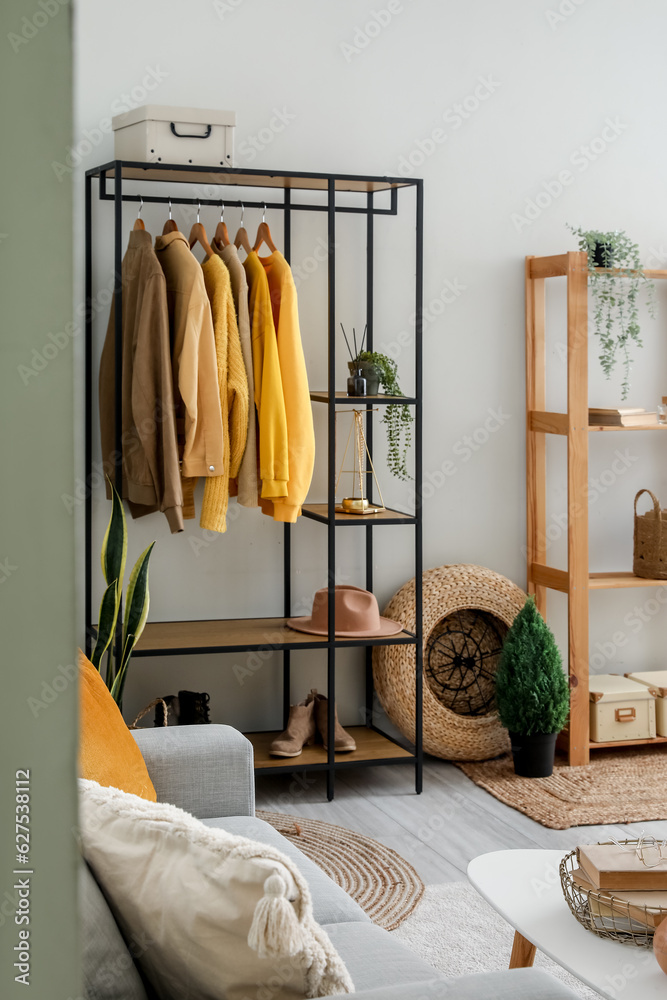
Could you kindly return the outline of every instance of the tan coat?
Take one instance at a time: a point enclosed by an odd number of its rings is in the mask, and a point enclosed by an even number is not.
[[[166,278],[167,300],[172,348],[172,363],[174,394],[177,410],[179,438],[182,443],[182,477],[220,476],[223,468],[223,441],[222,420],[212,317],[201,266],[190,250],[186,237],[177,231],[157,238],[155,245],[158,260]]]
[[[182,499],[175,421],[165,278],[153,249],[150,233],[133,230],[122,265],[122,444],[123,462],[122,497],[128,499],[131,515],[137,517],[159,510],[165,513],[172,532],[183,531]],[[115,484],[115,300],[112,307],[100,364],[99,387],[100,421],[104,470]]]
[[[258,459],[257,452],[256,414],[251,335],[248,302],[248,287],[245,269],[239,258],[237,249],[233,244],[223,247],[212,244],[213,248],[228,268],[230,276],[242,353],[247,376],[249,398],[248,423],[245,450],[237,478],[231,477],[229,491],[231,496],[236,495],[238,504],[247,507],[257,507],[259,494],[257,463]]]

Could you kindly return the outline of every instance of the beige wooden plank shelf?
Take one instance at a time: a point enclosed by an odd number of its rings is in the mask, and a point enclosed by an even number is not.
[[[667,738],[663,737],[653,737],[655,738],[638,739],[634,740],[610,742],[599,742],[589,741],[590,750],[599,749],[607,749],[620,748],[630,746],[639,746],[663,744],[667,743]]]
[[[217,652],[268,649],[293,649],[327,647],[327,637],[297,631],[289,627],[283,617],[269,618],[151,622],[146,624],[144,631],[134,651],[134,656],[161,655],[173,655],[191,652]],[[373,645],[414,644],[415,638],[411,633],[404,631],[395,636],[379,638],[354,639],[336,638],[334,645],[355,647]]]
[[[335,403],[353,405],[363,406],[367,404],[377,404],[398,405],[413,404],[417,401],[414,397],[394,396],[383,394],[361,396],[349,396],[345,391],[335,391]],[[310,399],[316,402],[329,403],[329,394],[327,390],[314,390],[310,392]]]
[[[336,511],[335,516],[335,523],[342,525],[351,525],[386,524],[390,525],[403,524],[414,524],[416,519],[413,515],[388,508],[375,514],[359,515]],[[327,524],[329,520],[328,515],[328,505],[324,503],[303,504],[302,513],[305,517]]]
[[[590,590],[602,590],[667,586],[667,580],[640,577],[628,571],[618,572],[595,572],[589,573],[588,586]],[[530,571],[530,577],[534,584],[563,593],[569,593],[569,580],[567,571],[540,564],[532,563]]]
[[[336,763],[351,764],[373,760],[379,761],[388,758],[399,760],[414,760],[414,754],[395,743],[391,740],[374,730],[362,727],[346,727],[346,731],[352,735],[357,745],[356,751],[335,754]],[[253,746],[255,759],[255,769],[288,767],[301,769],[308,766],[327,765],[327,752],[321,744],[304,748],[301,754],[294,758],[272,757],[269,752],[272,741],[280,733],[276,732],[244,733]]]
[[[562,435],[567,435],[569,428],[569,418],[567,413],[563,413],[535,410],[531,410],[528,415],[529,429],[534,432]],[[647,423],[628,427],[613,425],[588,425],[588,432],[652,431],[667,431],[667,424],[655,423]]]

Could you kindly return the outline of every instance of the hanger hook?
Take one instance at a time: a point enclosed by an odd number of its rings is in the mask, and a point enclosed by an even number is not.
[[[171,199],[169,196],[168,200],[169,210],[169,218],[171,221],[172,217],[172,206]]]
[[[137,218],[140,220],[143,207],[143,198],[144,197],[140,196],[140,205],[138,211]]]
[[[242,200],[241,202],[242,213],[241,218],[241,227],[243,227],[244,219],[244,206]]]
[[[200,201],[198,201],[197,206],[197,223],[201,222],[200,221],[200,210],[201,206]]]
[[[263,208],[262,223],[265,223],[266,217],[266,204],[267,203],[263,202]]]
[[[224,221],[224,202],[221,198],[221,209],[220,222],[223,223]]]

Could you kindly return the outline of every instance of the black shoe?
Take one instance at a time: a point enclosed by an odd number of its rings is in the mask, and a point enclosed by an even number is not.
[[[200,693],[191,691],[181,690],[178,694],[178,699],[180,707],[180,717],[178,723],[180,725],[187,725],[210,724],[209,711],[209,704],[210,698],[209,694],[204,692]]]
[[[167,709],[167,717],[165,721],[164,716],[164,706],[160,701],[155,707],[154,727],[160,727],[179,724],[179,717],[180,713],[179,698],[173,695],[165,695],[161,700],[166,703]]]

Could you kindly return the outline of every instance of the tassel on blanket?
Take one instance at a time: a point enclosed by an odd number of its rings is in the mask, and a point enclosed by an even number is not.
[[[248,945],[262,958],[292,956],[300,952],[304,946],[302,931],[294,909],[287,897],[288,885],[279,874],[273,874],[267,878],[264,884],[264,895],[257,903],[248,937]]]

